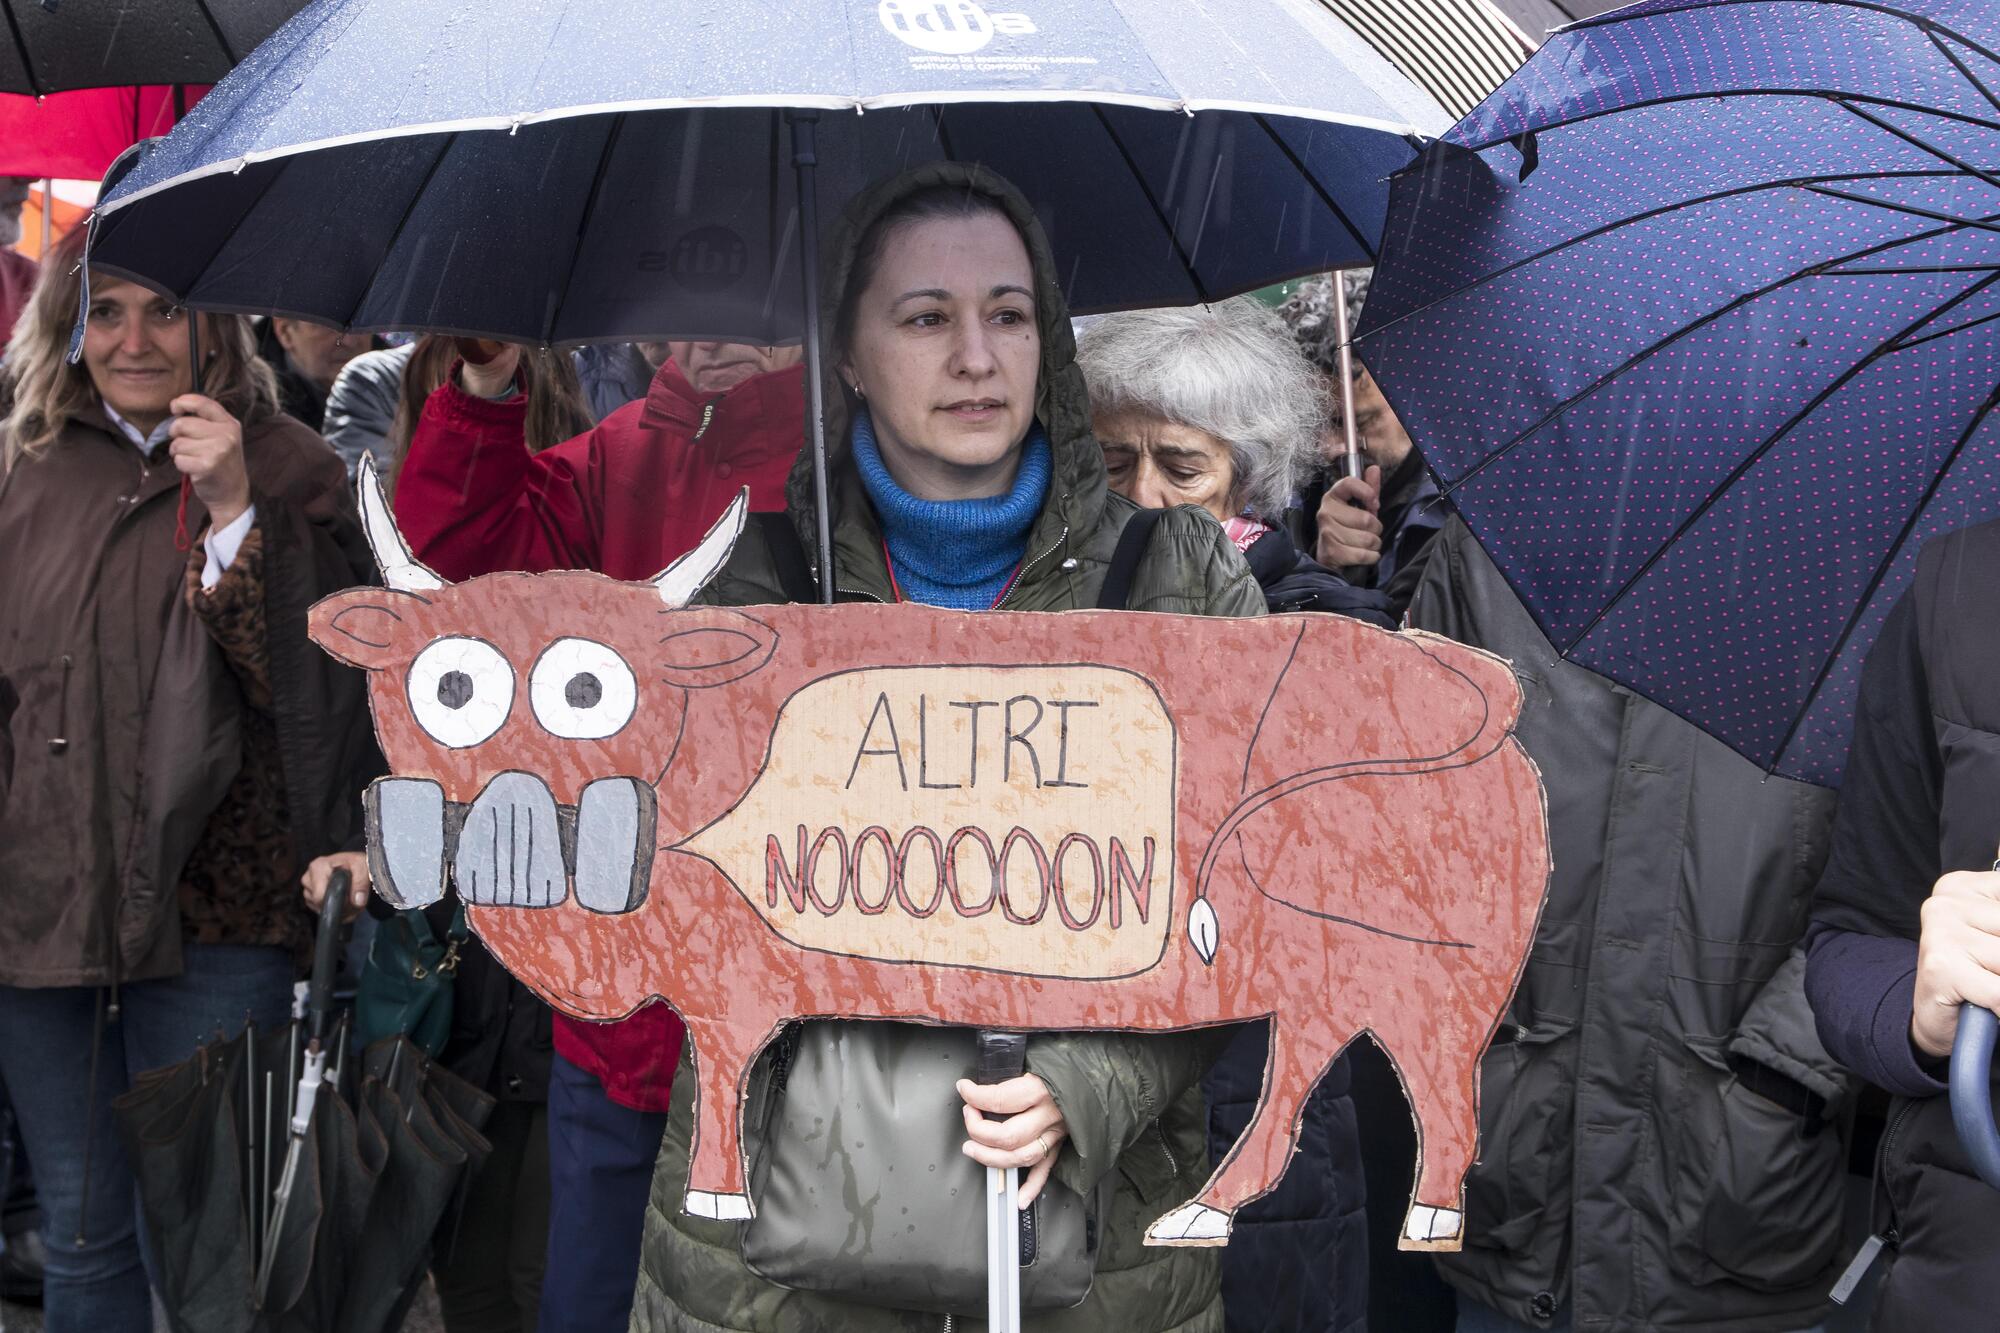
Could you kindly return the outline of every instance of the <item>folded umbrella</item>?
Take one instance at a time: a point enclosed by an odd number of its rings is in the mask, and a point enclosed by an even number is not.
[[[113,1108],[137,1180],[160,1299],[175,1333],[385,1333],[398,1327],[423,1280],[432,1235],[490,1146],[479,1131],[494,1105],[490,1097],[442,1069],[401,1036],[383,1040],[361,1055],[359,1072],[346,1070],[344,1027],[331,1021],[329,940],[337,944],[342,885],[334,885],[322,917],[310,1007],[315,1019],[271,1032],[251,1031],[202,1047],[189,1062],[140,1075]]]
[[[336,1044],[330,1041],[333,980],[339,954],[341,918],[351,879],[346,870],[335,870],[330,877],[319,915],[307,1001],[306,1040],[287,1124],[287,1147],[268,1217],[264,1220],[254,1294],[259,1309],[290,1309],[298,1302],[316,1254],[319,1226],[327,1206],[324,1190],[327,1174],[321,1169],[318,1152],[322,1135],[312,1133],[321,1095],[328,1085],[327,1068]],[[379,1171],[383,1145],[371,1138],[354,1146],[366,1165]],[[327,1105],[324,1117],[336,1118],[336,1107]],[[330,1098],[339,1099],[336,1085]]]

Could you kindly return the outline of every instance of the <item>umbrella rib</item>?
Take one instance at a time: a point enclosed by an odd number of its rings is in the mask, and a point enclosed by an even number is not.
[[[1623,228],[1685,209],[1771,190],[1795,188],[1807,189],[1827,181],[1941,178],[1956,174],[1942,171],[1882,171],[1787,178],[1731,188],[1676,201],[1611,221],[1560,241],[1460,285],[1373,327],[1360,341],[1365,342],[1392,327],[1527,266]]]
[[[1826,386],[1734,466],[1731,470],[1598,609],[1586,625],[1566,642],[1560,651],[1566,656],[1602,623],[1623,599],[1679,541],[1698,523],[1726,492],[1794,429],[1828,400],[1885,357],[1901,349],[1902,340],[1928,322],[1964,303],[2000,280],[2000,272],[1979,281],[1882,342]]]
[[[1823,660],[1790,723],[1772,751],[1771,772],[1802,725],[1827,677],[1865,616],[1873,600],[1939,489],[1980,427],[2000,404],[2000,385],[1996,385],[1972,418],[1905,518],[1897,534],[1873,574],[1854,610]]]
[[[1860,103],[1907,111],[1988,130],[2000,130],[2000,119],[1989,119],[1887,97],[1868,96],[1810,88],[1775,87],[1756,89],[1712,90],[1672,94],[1636,100],[1599,110],[1590,110],[1544,124],[1527,125],[1482,141],[1457,145],[1475,153],[1517,140],[1525,133],[1545,133],[1631,112],[1687,102],[1710,102],[1757,98],[1810,98],[1841,105]],[[1416,170],[1415,165],[1402,170]]]
[[[948,160],[956,161],[957,157],[951,143],[949,133],[944,126],[944,108],[938,104],[930,104],[934,125],[934,131],[941,149]]]
[[[1927,17],[1920,17],[1889,5],[1862,0],[1800,0],[1810,11],[1821,11],[1830,7],[1850,8],[1881,14],[1917,28],[1928,36],[1941,33],[1984,56],[2000,61],[1999,55],[1955,29]],[[1561,29],[1564,34],[1589,28],[1608,27],[1627,22],[1656,19],[1673,14],[1747,4],[1769,4],[1772,0],[1692,0],[1685,4],[1648,9],[1643,13],[1627,13],[1620,9],[1574,22]]]
[[[460,135],[455,132],[448,136],[442,148],[427,168],[418,184],[407,200],[403,211],[381,252],[381,258],[375,266],[374,274],[365,285],[342,324],[343,330],[349,330],[372,294],[383,264],[395,248],[434,176],[454,148]]]
[[[1951,328],[1945,329],[1916,338],[1911,339],[1898,346],[1897,351],[1908,350],[1964,332],[1975,329],[2000,319],[2000,313],[1993,313]]]
[[[620,112],[614,117],[598,159],[576,230],[576,242],[572,249],[561,286],[545,320],[541,341],[544,348],[550,344],[561,311],[566,302],[580,260],[584,239],[598,203],[608,168],[626,121],[627,113]]]
[[[1817,185],[1802,186],[1806,191],[1828,197],[1936,222],[1957,223],[1980,230],[2000,232],[2000,222],[1986,219],[1963,218],[1914,205],[1847,193]]]
[[[1278,149],[1292,164],[1352,238],[1360,250],[1372,260],[1376,257],[1376,248],[1371,246],[1349,217],[1311,170],[1275,130],[1263,114],[1251,117]]]
[[[231,45],[205,0],[194,0],[197,11],[210,30],[224,56],[229,68],[240,62],[241,58]]]
[[[1213,303],[1207,287],[1196,270],[1191,258],[1157,198],[1122,140],[1110,123],[1101,106],[1092,102],[1091,110],[1123,161],[1159,223],[1165,231],[1176,253],[1195,288],[1200,304]]]
[[[1927,30],[1926,35],[1932,44],[1988,102],[2000,112],[2000,100],[1945,42],[1936,31]],[[1991,59],[1991,53],[1982,53],[1988,55]]]
[[[1963,172],[1973,176],[1990,185],[2000,187],[2000,178],[1934,145],[1871,114],[1850,99],[1835,98],[1833,102],[1852,114]]]
[[[21,60],[22,69],[32,95],[38,98],[45,94],[45,90],[36,75],[27,44],[11,4],[0,0],[0,15],[4,15]]]
[[[1686,324],[1648,346],[1551,409],[1526,428],[1493,450],[1443,489],[1449,496],[1555,419],[1610,384],[1658,352],[1740,308],[1807,277],[1827,276],[1826,270],[1904,245],[1946,234],[1956,227],[1941,227],[1912,237],[1894,238],[1806,268],[1741,295],[1699,319]]]
[[[194,291],[218,259],[228,248],[253,209],[268,195],[270,188],[268,184],[254,202],[239,213],[222,238],[200,265],[195,269],[185,293],[173,293],[184,304],[191,303],[194,298]],[[292,162],[288,160],[278,170],[270,184],[275,185],[290,168]]]

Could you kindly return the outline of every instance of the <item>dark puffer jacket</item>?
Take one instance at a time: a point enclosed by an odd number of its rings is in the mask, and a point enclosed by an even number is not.
[[[1562,662],[1459,519],[1432,543],[1409,621],[1511,658],[1525,695],[1517,735],[1541,769],[1547,792],[1554,870],[1535,942],[1508,1017],[1480,1068],[1481,1157],[1467,1179],[1466,1249],[1436,1260],[1461,1297],[1541,1328],[1564,1315],[1576,1329],[1602,1333],[1679,1329],[1718,1333],[1789,1333],[1819,1320],[1840,1265],[1846,1152],[1836,1123],[1852,1083],[1818,1041],[1803,991],[1802,937],[1810,891],[1827,853],[1832,792],[1773,777],[1684,721],[1586,669]]]
[[[1874,1227],[1892,1241],[1872,1325],[1883,1332],[1992,1328],[2000,1305],[2000,1195],[1976,1178],[1956,1129],[1940,1063],[1920,1058],[1910,1037],[1922,909],[1937,880],[1950,871],[1989,871],[2000,842],[2000,681],[1993,668],[2000,651],[2000,523],[1988,522],[1946,535],[1923,547],[1912,585],[1888,616],[1866,659],[1830,860],[1816,895],[1807,989],[1829,1048],[1858,1072],[1895,1095],[1878,1154]]]
[[[1167,1208],[1196,1194],[1208,1176],[1205,1113],[1198,1081],[1222,1043],[1217,1034],[1031,1034],[1026,1067],[1048,1084],[1071,1129],[1054,1167],[1056,1178],[1082,1195],[1107,1176],[1117,1182],[1105,1211],[1095,1284],[1081,1306],[1023,1322],[1033,1333],[1221,1333],[1216,1251],[1144,1246],[1144,1228]],[[1023,198],[989,174],[947,162],[881,184],[851,206],[829,248],[830,291],[840,292],[866,224],[906,193],[943,182],[994,196],[1027,237],[1034,266],[1042,359],[1036,411],[1053,448],[1053,474],[1043,510],[1030,530],[1023,569],[1001,605],[1007,610],[1057,610],[1094,606],[1120,533],[1136,507],[1108,491],[1064,304],[1046,243]],[[632,1328],[643,1333],[936,1333],[947,1317],[860,1305],[775,1287],[749,1272],[739,1253],[739,1224],[708,1221],[683,1213],[692,1126],[693,1079],[680,1079],[676,1087],[649,1205]],[[1127,598],[1130,609],[1211,615],[1260,615],[1263,599],[1242,560],[1211,516],[1186,506],[1166,513],[1154,531]],[[878,524],[847,448],[845,412],[836,408],[829,424],[835,587],[842,600],[895,601]],[[720,605],[757,605],[787,600],[779,569],[759,527],[750,528],[706,596]],[[791,479],[788,507],[807,553],[816,548],[809,463],[803,460]],[[829,379],[828,402],[839,404],[839,387]],[[765,1078],[768,1052],[751,1078]]]

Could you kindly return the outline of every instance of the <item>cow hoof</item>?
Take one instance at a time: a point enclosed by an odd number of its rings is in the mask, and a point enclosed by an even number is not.
[[[690,1190],[685,1197],[685,1210],[689,1215],[722,1221],[739,1221],[751,1219],[753,1212],[748,1195],[729,1194]]]
[[[1417,1204],[1412,1206],[1407,1216],[1404,1230],[1398,1248],[1406,1251],[1454,1251],[1460,1250],[1464,1217],[1460,1210]]]
[[[1231,1215],[1199,1203],[1189,1203],[1159,1218],[1147,1231],[1145,1241],[1150,1245],[1194,1247],[1199,1246],[1220,1246],[1227,1242],[1231,1227]]]

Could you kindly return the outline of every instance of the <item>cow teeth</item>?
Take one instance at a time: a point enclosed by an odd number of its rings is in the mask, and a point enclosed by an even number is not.
[[[458,891],[467,903],[496,906],[549,907],[561,904],[568,896],[556,802],[541,778],[518,771],[497,775],[471,805],[459,836],[453,868]]]
[[[653,789],[633,778],[620,777],[595,780],[583,789],[577,805],[575,855],[575,889],[578,901],[589,910],[610,914],[632,911],[644,899],[654,846],[656,810]]]
[[[426,907],[444,895],[444,797],[441,785],[427,779],[387,777],[372,782],[363,794],[370,874],[374,890],[394,906],[404,909]]]

